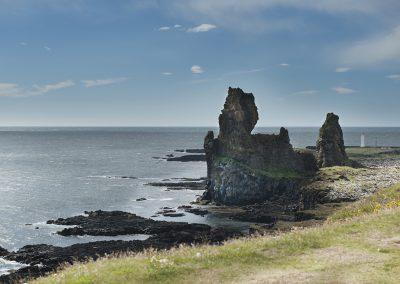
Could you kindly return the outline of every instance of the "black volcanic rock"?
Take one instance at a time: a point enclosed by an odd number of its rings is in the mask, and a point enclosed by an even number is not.
[[[175,222],[157,221],[141,217],[134,214],[120,211],[100,211],[85,212],[88,216],[77,216],[63,219],[51,220],[47,222],[48,224],[65,225],[74,225],[77,227],[66,228],[56,233],[64,236],[79,235],[108,236],[112,236],[134,234],[153,234],[168,233],[172,231],[181,231],[194,232],[201,231],[205,232],[210,231],[210,226],[202,224],[191,224],[183,222]]]
[[[3,256],[7,255],[9,252],[5,249],[1,247],[0,248],[0,257]]]
[[[274,199],[279,196],[284,196],[290,199],[297,199],[300,194],[297,190],[299,181],[306,175],[316,170],[316,162],[312,153],[307,151],[295,151],[290,143],[289,135],[287,129],[281,128],[279,134],[251,134],[258,120],[258,113],[253,94],[244,92],[238,88],[229,88],[224,108],[219,117],[219,124],[220,128],[218,137],[214,139],[214,133],[209,130],[204,141],[204,149],[206,154],[207,168],[207,190],[203,197],[219,203],[228,204],[248,204]]]
[[[205,181],[200,180],[202,181],[196,182],[198,181],[188,181],[168,182],[155,182],[147,183],[146,185],[158,187],[166,187],[170,190],[182,190],[186,189],[191,190],[204,190],[205,188]]]
[[[170,161],[187,162],[195,162],[202,161],[206,161],[206,159],[205,155],[199,154],[192,154],[190,155],[185,155],[177,157],[170,157],[165,160]]]
[[[49,223],[64,225],[77,225],[79,230],[60,231],[61,235],[79,235],[83,234],[98,235],[104,235],[108,236],[118,234],[129,234],[135,232],[149,234],[154,234],[145,240],[118,241],[102,241],[78,244],[65,247],[59,247],[43,244],[26,246],[20,249],[16,252],[7,253],[4,257],[8,260],[15,261],[29,265],[7,275],[0,276],[0,283],[22,283],[24,279],[38,277],[55,270],[65,263],[71,263],[91,259],[95,260],[103,256],[117,253],[136,252],[151,248],[158,249],[168,249],[183,244],[199,244],[203,243],[218,244],[230,238],[241,235],[237,232],[218,228],[211,228],[210,226],[201,224],[190,224],[182,222],[176,222],[156,221],[140,217],[134,214],[118,211],[109,212],[103,211],[96,211],[92,212],[86,212],[89,216],[79,216],[47,222]]]
[[[338,166],[345,165],[348,159],[345,149],[343,137],[343,133],[341,127],[339,123],[339,117],[333,113],[327,113],[326,119],[319,132],[319,137],[316,148],[317,152],[317,162],[319,167],[325,167]]]

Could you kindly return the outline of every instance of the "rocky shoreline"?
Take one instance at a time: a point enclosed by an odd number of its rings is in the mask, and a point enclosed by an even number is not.
[[[151,217],[181,217],[188,213],[200,216],[213,216],[247,223],[247,232],[195,223],[160,221],[142,217],[132,213],[120,211],[90,211],[82,215],[47,221],[47,224],[67,226],[56,233],[65,237],[89,235],[94,236],[115,236],[143,234],[149,236],[146,240],[117,241],[100,241],[60,247],[43,244],[26,246],[13,253],[0,248],[0,258],[21,263],[27,266],[0,277],[0,282],[5,283],[19,282],[26,278],[37,277],[56,270],[64,263],[94,259],[112,254],[139,252],[149,248],[158,249],[168,249],[183,244],[219,244],[228,239],[246,234],[261,233],[274,233],[300,227],[314,226],[322,223],[328,216],[346,204],[363,198],[382,188],[388,187],[400,182],[400,151],[396,149],[362,148],[345,148],[339,117],[332,113],[328,114],[325,122],[321,128],[316,146],[309,149],[295,149],[291,146],[287,129],[281,128],[279,134],[251,134],[258,120],[258,113],[253,94],[244,92],[240,89],[229,88],[228,95],[219,119],[220,131],[217,138],[211,130],[206,136],[204,142],[204,149],[178,149],[174,152],[190,154],[177,156],[170,154],[163,158],[153,158],[182,162],[207,161],[207,177],[198,179],[185,178],[181,179],[169,179],[146,184],[150,186],[165,188],[166,191],[175,190],[193,190],[205,192],[195,203],[199,206],[183,205],[176,208],[163,207]],[[136,177],[122,176],[123,179],[133,179]],[[137,203],[147,199],[138,197]]]
[[[331,214],[349,202],[357,200],[369,195],[377,190],[400,182],[400,153],[388,149],[364,148],[351,147],[346,149],[348,156],[358,162],[369,166],[364,168],[338,167],[330,167],[321,169],[302,186],[302,202],[296,202],[268,201],[257,204],[238,206],[217,206],[213,203],[199,207],[184,205],[172,210],[178,213],[185,212],[196,214],[203,216],[210,215],[248,223],[248,233],[273,233],[281,231],[290,230],[294,227],[303,227],[319,225]],[[149,248],[160,249],[168,249],[181,244],[204,243],[218,244],[230,238],[242,235],[243,232],[234,231],[223,228],[213,228],[207,225],[178,222],[157,221],[141,217],[131,213],[119,211],[92,211],[84,215],[47,221],[49,224],[75,226],[71,228],[64,228],[57,233],[64,236],[88,235],[105,236],[112,236],[136,234],[148,234],[149,238],[145,240],[119,241],[100,241],[73,245],[66,247],[59,247],[43,244],[26,246],[15,252],[9,252],[4,249],[0,248],[0,257],[10,261],[15,261],[29,265],[7,275],[0,276],[0,283],[15,283],[27,278],[35,278],[55,270],[64,263],[70,263],[92,259],[116,253],[139,252]],[[173,179],[165,180],[153,186],[186,188],[195,183],[195,190],[205,189],[204,179]],[[196,183],[202,183],[201,187]]]
[[[183,244],[198,244],[202,243],[219,244],[228,239],[242,235],[239,231],[230,230],[219,228],[213,228],[204,224],[191,224],[184,222],[175,222],[157,221],[141,217],[130,213],[119,211],[95,211],[84,213],[87,214],[63,219],[49,220],[48,224],[75,226],[56,232],[63,236],[78,236],[82,235],[103,236],[110,236],[140,234],[148,234],[149,238],[145,240],[119,241],[100,241],[80,244],[64,247],[59,247],[43,244],[26,246],[13,253],[0,248],[0,255],[7,260],[26,264],[27,266],[7,275],[0,276],[0,283],[15,283],[27,278],[35,278],[55,270],[63,264],[91,259],[95,260],[106,255],[142,251],[146,249],[168,249]]]

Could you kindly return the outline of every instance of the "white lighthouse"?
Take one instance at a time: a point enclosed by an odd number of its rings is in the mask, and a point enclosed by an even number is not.
[[[365,146],[365,135],[363,134],[361,134],[361,143],[360,147],[364,148]]]

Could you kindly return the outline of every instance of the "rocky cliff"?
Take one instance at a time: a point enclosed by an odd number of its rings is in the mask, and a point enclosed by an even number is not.
[[[319,138],[317,142],[317,159],[318,167],[323,167],[340,166],[344,165],[348,162],[348,158],[345,149],[343,137],[343,133],[341,127],[339,123],[339,117],[333,113],[327,113],[326,119],[319,132]]]
[[[300,180],[306,175],[316,170],[316,162],[312,153],[304,151],[295,151],[290,143],[289,134],[285,128],[281,128],[279,134],[251,134],[258,120],[258,113],[253,94],[244,92],[238,88],[229,88],[228,93],[224,107],[219,117],[219,124],[220,128],[218,137],[214,138],[214,134],[211,130],[205,138],[204,145],[207,163],[208,189],[204,197],[222,204],[246,204],[268,200],[287,199],[295,199],[299,193],[296,189]]]

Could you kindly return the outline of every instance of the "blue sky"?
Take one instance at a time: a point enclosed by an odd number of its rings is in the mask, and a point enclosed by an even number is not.
[[[260,114],[259,126],[319,126],[328,111],[340,114],[342,126],[400,126],[399,104],[400,98],[400,1],[396,0],[302,0],[163,0],[0,0],[0,125],[11,126],[215,126],[229,86],[242,88],[247,92],[254,93]]]

